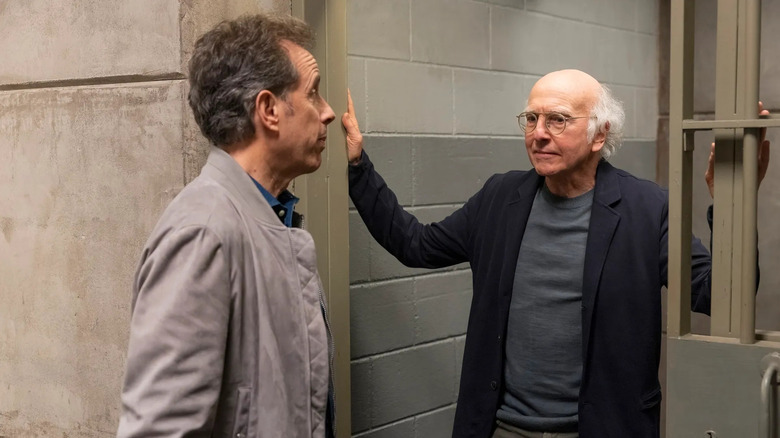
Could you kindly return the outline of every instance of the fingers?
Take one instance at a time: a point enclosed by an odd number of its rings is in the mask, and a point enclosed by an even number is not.
[[[349,114],[354,117],[355,114],[353,102],[351,97],[351,93],[349,89],[348,90],[348,114]]]
[[[342,123],[346,129],[347,128],[348,132],[357,131],[359,130],[356,117],[352,113],[347,112],[342,115]]]
[[[715,146],[715,142],[711,143],[710,153],[708,159],[708,166],[705,174],[705,178],[711,178],[714,171]]]
[[[350,90],[348,88],[348,99],[347,106],[348,104],[347,112],[343,114],[342,119],[342,123],[345,128],[351,128],[356,131],[360,130],[359,129],[352,99]]]
[[[347,137],[346,135],[347,156],[349,163],[354,164],[359,163],[362,152],[363,142],[362,134],[360,132],[357,119],[355,113],[354,106],[349,88],[347,91],[347,111],[342,116],[342,123],[346,131]]]
[[[769,163],[770,151],[770,141],[764,140],[761,144],[759,148],[758,164],[759,168],[759,174],[765,173]]]
[[[704,175],[705,179],[710,195],[714,198],[714,165],[715,145],[714,141],[711,145],[710,152],[708,160],[708,165]]]
[[[362,146],[362,136],[359,129],[359,125],[355,113],[354,106],[349,89],[348,92],[347,112],[342,115],[342,123],[347,132],[347,143],[351,146]]]

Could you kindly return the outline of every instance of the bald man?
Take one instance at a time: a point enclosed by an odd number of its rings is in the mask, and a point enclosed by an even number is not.
[[[533,169],[495,175],[461,208],[440,222],[425,225],[403,210],[366,155],[352,105],[342,119],[348,133],[350,197],[376,241],[407,266],[436,268],[469,261],[473,274],[473,290],[453,437],[507,437],[658,438],[661,393],[658,378],[661,336],[661,287],[667,283],[667,193],[653,182],[643,181],[607,163],[620,145],[625,113],[606,87],[582,71],[566,70],[547,74],[536,83],[518,120]],[[698,238],[692,244],[692,307],[697,312],[710,313],[711,257]]]

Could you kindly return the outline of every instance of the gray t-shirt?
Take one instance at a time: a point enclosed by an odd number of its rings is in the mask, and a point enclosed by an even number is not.
[[[555,197],[544,185],[536,195],[528,220],[518,256],[507,328],[504,370],[505,388],[497,418],[522,429],[552,432],[573,432],[577,430],[578,416],[578,399],[582,376],[582,287],[585,251],[593,196],[593,190],[574,198]]]

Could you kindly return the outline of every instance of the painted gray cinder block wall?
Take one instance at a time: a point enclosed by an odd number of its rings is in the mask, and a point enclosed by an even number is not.
[[[543,74],[563,68],[580,68],[610,86],[626,107],[626,144],[613,160],[614,164],[647,179],[656,179],[657,71],[658,1],[639,0],[622,1],[600,0],[554,2],[539,0],[351,0],[348,12],[349,83],[368,154],[404,206],[424,222],[438,221],[460,206],[494,173],[530,167],[514,116],[523,110],[530,86]],[[352,351],[352,432],[358,437],[450,437],[471,295],[471,275],[466,264],[434,271],[404,267],[374,242],[355,211],[350,212],[351,332]]]
[[[195,37],[221,20],[259,10],[290,11],[290,0],[237,0],[214,2],[205,0],[65,1],[27,0],[0,3],[0,161],[0,367],[0,437],[103,437],[115,434],[119,411],[119,396],[125,361],[132,277],[144,242],[164,207],[201,168],[207,149],[186,105],[186,66]]]

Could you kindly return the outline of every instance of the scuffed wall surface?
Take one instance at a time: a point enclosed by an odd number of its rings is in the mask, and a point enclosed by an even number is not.
[[[3,61],[0,65],[0,84],[6,84],[91,78],[128,75],[169,73],[178,71],[181,53],[179,46],[179,5],[177,0],[135,0],[131,2],[119,0],[54,1],[44,0],[0,1],[0,51],[3,55]]]
[[[154,225],[155,217],[181,187],[181,83],[167,82],[161,84],[32,90],[0,94],[0,106],[9,110],[0,114],[0,131],[13,133],[0,139],[3,168],[0,181],[4,196],[0,197],[2,237],[0,241],[0,357],[0,436],[45,436],[73,430],[110,432],[118,411],[117,397],[124,364],[129,313],[129,293],[135,261],[147,230]]]

